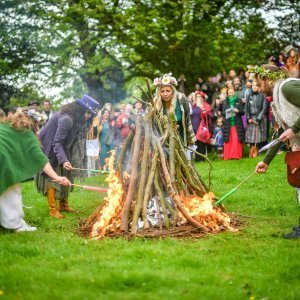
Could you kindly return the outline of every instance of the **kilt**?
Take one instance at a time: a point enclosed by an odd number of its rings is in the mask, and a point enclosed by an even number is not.
[[[248,124],[246,131],[245,143],[256,144],[266,141],[267,141],[267,118],[264,116],[259,125],[253,124],[254,123]]]

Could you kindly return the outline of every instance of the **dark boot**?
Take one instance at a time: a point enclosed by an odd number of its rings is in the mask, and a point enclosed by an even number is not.
[[[65,217],[61,214],[60,213],[57,207],[56,201],[55,197],[56,191],[54,188],[50,188],[49,190],[48,188],[47,194],[49,209],[49,215],[54,218],[61,219]]]
[[[285,234],[283,234],[283,238],[290,239],[296,239],[300,238],[300,227],[298,226],[299,227],[294,227],[292,232]]]
[[[298,225],[295,226],[294,225],[293,230],[298,230],[296,229],[300,230],[300,219],[299,217],[299,221]]]
[[[59,203],[59,211],[71,212],[76,213],[77,213],[77,211],[70,207],[69,208],[68,201],[66,200],[60,200]]]

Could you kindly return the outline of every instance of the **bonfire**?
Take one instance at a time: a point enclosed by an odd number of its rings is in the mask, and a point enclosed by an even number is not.
[[[148,236],[152,237],[167,236],[184,236],[192,234],[204,235],[208,233],[215,233],[225,230],[236,231],[232,223],[231,217],[215,204],[216,198],[213,192],[209,191],[206,185],[186,154],[186,149],[180,137],[174,116],[163,116],[156,111],[151,99],[148,103],[146,116],[137,115],[135,125],[123,145],[120,153],[117,159],[114,150],[109,160],[109,174],[106,180],[108,184],[108,191],[103,203],[98,208],[85,222],[83,229],[92,239],[100,239],[106,236],[110,237],[121,236]]]

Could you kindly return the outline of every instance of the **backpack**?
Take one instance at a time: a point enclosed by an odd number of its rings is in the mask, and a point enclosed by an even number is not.
[[[207,144],[211,144],[211,135],[208,128],[208,119],[207,112],[201,119],[200,124],[197,130],[196,135],[196,139],[201,142]]]
[[[289,184],[295,187],[300,187],[300,151],[296,151],[292,152],[287,152],[285,158],[285,162],[287,165],[287,177]]]

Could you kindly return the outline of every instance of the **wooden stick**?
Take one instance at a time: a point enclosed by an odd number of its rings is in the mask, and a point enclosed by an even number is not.
[[[204,226],[193,219],[185,210],[182,205],[180,201],[180,196],[178,195],[173,195],[172,198],[176,204],[179,210],[188,222],[196,227],[197,227],[203,230],[203,231],[207,232],[210,230]]]
[[[154,186],[158,197],[159,197],[161,205],[163,210],[164,218],[164,224],[166,228],[169,228],[170,224],[169,223],[168,215],[166,209],[166,201],[161,188],[159,184],[158,178],[158,172],[156,169],[155,173],[154,182]],[[171,215],[175,214],[174,213],[173,209],[171,210],[169,209],[171,213]],[[173,211],[173,214],[172,213]]]
[[[139,156],[141,140],[142,128],[141,120],[142,122],[142,116],[138,114],[136,121],[136,127],[135,134],[132,157],[131,158],[131,174],[130,181],[128,189],[126,196],[125,202],[122,209],[121,216],[121,229],[128,233],[129,217],[132,200],[136,192],[136,187],[139,175],[138,172]]]
[[[188,182],[191,186],[197,193],[199,196],[203,196],[205,193],[201,188],[197,186],[197,185],[194,181],[194,179],[196,178],[192,177],[192,173],[188,167],[188,165],[184,163],[182,156],[181,157],[177,149],[175,151],[177,160],[181,166],[183,170]]]
[[[171,120],[168,125],[169,137],[169,163],[170,171],[171,181],[174,186],[175,182],[175,176],[176,172],[175,167],[175,155],[176,141],[175,134],[173,129],[173,125],[174,127],[176,126],[175,119],[175,115],[173,115]]]
[[[140,99],[134,96],[132,96],[134,99],[143,103],[146,105],[150,106],[151,104]]]
[[[160,156],[160,160],[164,177],[166,181],[167,188],[170,195],[172,194],[176,194],[177,192],[174,188],[172,184],[172,181],[167,167],[165,155],[163,151],[162,147],[159,141],[157,140],[156,142]]]
[[[160,230],[162,230],[162,220],[160,212],[160,208],[159,201],[156,197],[155,200],[155,204],[158,216],[159,226]]]
[[[120,153],[119,156],[117,163],[117,165],[116,169],[119,174],[120,180],[123,181],[123,178],[122,165],[125,155],[130,145],[131,144],[134,137],[134,129],[131,129],[131,130],[125,141],[123,145]]]
[[[145,189],[143,203],[142,214],[143,220],[145,225],[144,228],[149,228],[149,223],[147,219],[147,207],[149,200],[150,196],[150,192],[152,188],[153,182],[154,177],[157,165],[158,154],[158,150],[156,149],[154,153],[154,155],[152,159],[150,172],[149,173],[148,182]]]
[[[148,99],[151,103],[152,100],[148,94],[141,88],[139,84],[136,84],[136,85]],[[150,104],[148,103],[147,103],[148,105]]]
[[[198,173],[192,165],[190,161],[186,158],[185,153],[184,146],[180,140],[178,142],[179,148],[177,148],[181,158],[191,174],[197,185],[199,185],[204,193],[205,193],[209,190],[201,178]]]
[[[137,195],[133,217],[131,231],[132,234],[135,234],[137,231],[137,224],[143,205],[143,201],[145,189],[146,179],[148,174],[147,166],[149,158],[150,146],[151,139],[152,135],[151,124],[152,126],[152,114],[151,112],[146,115],[144,119],[145,123],[144,125],[145,131],[144,146],[142,158],[141,162],[140,179],[138,188]]]
[[[86,190],[88,190],[100,192],[104,192],[104,193],[108,191],[108,189],[106,188],[97,187],[84,185],[72,184],[71,185],[73,186],[82,188]]]
[[[148,90],[151,100],[152,101],[150,101],[153,106],[154,106],[153,97],[150,85],[148,80],[146,77],[146,82]]]
[[[91,169],[77,168],[74,167],[72,170],[89,171],[87,172],[91,172],[102,173],[104,174],[112,172],[110,171],[101,170]]]

